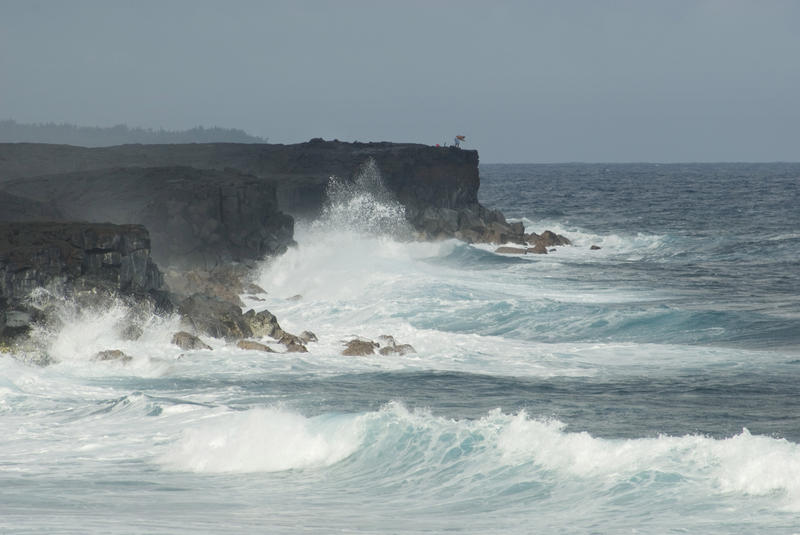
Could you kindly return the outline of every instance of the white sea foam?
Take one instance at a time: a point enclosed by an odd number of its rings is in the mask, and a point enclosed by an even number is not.
[[[514,467],[518,477],[549,482],[551,472],[561,481],[607,489],[638,480],[642,474],[661,474],[662,487],[683,489],[683,493],[705,495],[774,496],[784,510],[800,509],[800,445],[781,439],[752,435],[746,430],[729,438],[718,439],[696,435],[630,439],[602,439],[585,432],[570,432],[561,421],[532,419],[524,411],[513,415],[496,410],[478,420],[454,420],[438,417],[425,410],[410,411],[400,404],[392,402],[382,410],[358,415],[323,415],[310,418],[278,408],[254,409],[241,412],[218,412],[191,423],[157,460],[167,469],[205,473],[244,472],[270,472],[297,469],[324,469],[358,453],[350,468],[357,474],[368,474],[377,469],[391,479],[405,479],[409,485],[430,485],[439,470],[449,472],[458,464],[460,485],[467,485],[457,492],[476,492],[471,481],[484,479],[499,470]],[[421,481],[418,474],[428,474]]]
[[[35,352],[46,356],[46,361],[64,367],[90,374],[124,373],[136,375],[160,375],[169,371],[171,362],[177,356],[176,347],[169,345],[172,334],[179,330],[179,319],[175,316],[159,316],[146,309],[140,310],[138,306],[123,299],[112,299],[96,306],[82,306],[70,299],[57,298],[49,297],[52,319],[48,324],[35,325],[31,333],[32,346]],[[95,361],[96,353],[107,350],[120,350],[133,359],[126,361]],[[128,325],[141,328],[141,337],[133,341],[124,335],[124,330]]]
[[[350,416],[324,416],[309,418],[289,411],[272,408],[264,408],[238,412],[227,412],[213,416],[184,431],[182,436],[158,461],[170,469],[212,473],[231,472],[269,472],[327,466],[338,462],[352,454],[360,445],[363,435],[363,428],[358,418]]]
[[[746,429],[736,436],[724,439],[716,439],[702,436],[662,437],[624,440],[597,439],[586,433],[569,433],[561,422],[532,420],[523,412],[512,418],[500,431],[497,443],[504,461],[514,463],[532,463],[545,469],[552,470],[583,478],[600,478],[624,481],[641,472],[654,471],[674,475],[691,486],[700,485],[710,492],[761,496],[777,493],[783,496],[782,506],[793,510],[800,509],[800,445],[781,439],[751,435]]]
[[[639,479],[642,474],[661,473],[662,486],[681,488],[685,494],[701,496],[735,494],[742,497],[771,496],[777,498],[781,508],[788,510],[800,510],[800,445],[781,439],[752,435],[746,430],[732,437],[719,439],[696,435],[630,439],[606,439],[594,437],[587,432],[570,432],[561,421],[532,419],[523,411],[513,415],[497,410],[478,420],[451,420],[434,416],[425,411],[410,411],[394,403],[370,416],[370,421],[381,426],[381,432],[371,431],[376,446],[389,448],[394,444],[423,449],[415,452],[397,451],[398,457],[426,458],[433,463],[430,469],[448,470],[448,462],[438,464],[437,459],[469,460],[460,469],[476,478],[480,472],[488,476],[504,466],[516,468],[519,477],[550,481],[549,473],[556,474],[560,481],[607,489]],[[454,448],[459,450],[457,457],[453,456]],[[364,458],[379,458],[367,454]]]
[[[525,232],[541,233],[546,230],[550,230],[558,234],[562,234],[571,240],[573,247],[557,247],[558,254],[570,254],[574,256],[577,251],[582,251],[594,244],[602,248],[597,251],[592,251],[593,256],[602,256],[610,254],[642,254],[659,250],[665,246],[667,237],[662,235],[639,233],[627,235],[611,234],[598,234],[573,226],[567,225],[559,221],[535,220],[524,218],[518,219],[511,219],[511,221],[521,221],[525,227]]]
[[[657,373],[705,364],[760,365],[762,359],[751,351],[661,343],[609,342],[600,336],[615,329],[627,329],[628,336],[636,336],[636,329],[651,329],[656,321],[672,322],[669,309],[657,306],[647,311],[619,307],[615,304],[653,302],[663,297],[657,292],[615,288],[592,288],[577,282],[566,284],[552,278],[549,270],[527,262],[497,267],[489,277],[486,271],[444,261],[459,247],[470,247],[450,241],[431,243],[405,242],[388,237],[298,225],[298,246],[263,265],[258,283],[269,291],[266,301],[247,303],[257,309],[267,308],[279,317],[282,327],[290,332],[314,331],[321,341],[311,345],[304,364],[315,370],[402,369],[439,369],[510,375],[593,375],[627,369],[649,369]],[[343,340],[354,334],[374,339],[385,333],[414,346],[418,353],[400,359],[380,357],[355,359],[340,356]],[[586,332],[599,338],[597,342],[566,342],[576,332]],[[298,294],[302,296],[298,301],[285,299]],[[566,313],[577,304],[572,315]]]

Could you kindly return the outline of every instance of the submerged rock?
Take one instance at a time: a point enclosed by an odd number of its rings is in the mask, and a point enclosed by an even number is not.
[[[342,355],[347,356],[366,356],[375,354],[375,349],[379,347],[379,344],[369,340],[358,339],[354,339],[346,343],[345,349],[342,351]]]
[[[384,335],[380,335],[377,339],[379,345],[388,346],[392,346],[396,345],[396,341],[394,337],[390,335],[382,334]]]
[[[210,346],[206,344],[196,336],[184,331],[179,332],[174,334],[171,343],[185,350],[191,350],[202,349],[213,350]]]
[[[255,341],[247,340],[241,340],[237,343],[237,347],[244,350],[254,350],[267,352],[272,353],[276,352],[273,349],[266,345]]]
[[[292,342],[289,343],[285,344],[286,350],[289,353],[307,353],[308,351],[305,345]]]
[[[118,361],[124,364],[129,362],[133,360],[133,357],[129,356],[120,350],[113,349],[115,350],[107,350],[101,351],[97,353],[93,356],[92,360],[97,361]]]
[[[243,284],[243,291],[250,294],[262,294],[266,295],[268,293],[263,288],[256,284],[251,282],[247,282]]]
[[[497,248],[494,252],[500,254],[526,254],[526,248],[521,248],[506,246],[502,246]]]
[[[382,335],[378,337],[379,343],[374,341],[362,338],[355,338],[347,343],[342,354],[348,356],[366,356],[375,354],[375,350],[378,349],[378,353],[382,355],[405,355],[417,352],[410,344],[398,344],[393,336],[389,335]]]
[[[130,324],[123,328],[120,334],[123,340],[134,341],[139,339],[144,333],[143,329],[140,325]]]
[[[304,353],[308,351],[300,337],[284,332],[279,341],[279,342],[287,348],[287,352],[302,352]]]
[[[548,250],[547,249],[543,244],[539,243],[537,243],[534,247],[530,247],[526,249],[526,253],[529,254],[548,254]]]
[[[590,250],[599,250],[602,248],[599,246],[595,245],[591,245],[590,248]]]
[[[416,350],[409,344],[398,344],[400,345],[389,346],[383,347],[379,349],[379,353],[384,356],[389,355],[401,355],[401,356],[409,354],[416,353]]]
[[[380,347],[379,352],[382,355],[405,355],[417,352],[410,344],[398,344],[393,336],[389,335],[382,335],[378,338]]]
[[[303,331],[299,336],[299,337],[304,343],[317,342],[318,342],[318,338],[317,337],[313,332],[309,331]]]

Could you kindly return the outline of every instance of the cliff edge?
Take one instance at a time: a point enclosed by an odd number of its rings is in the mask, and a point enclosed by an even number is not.
[[[350,143],[314,139],[309,142],[291,145],[218,143],[174,145],[126,145],[111,147],[91,148],[27,143],[0,144],[0,188],[15,194],[42,200],[35,185],[19,186],[37,176],[50,175],[51,184],[55,175],[62,175],[70,180],[78,180],[82,176],[95,176],[101,170],[126,168],[129,175],[146,172],[143,168],[191,168],[228,173],[232,170],[259,179],[274,189],[278,210],[302,218],[312,218],[319,214],[325,201],[325,193],[331,175],[351,181],[366,161],[375,160],[387,187],[405,207],[408,220],[425,239],[455,237],[468,241],[507,242],[523,240],[522,228],[507,224],[501,212],[489,210],[479,204],[477,195],[480,183],[477,151],[417,144],[389,143]]]

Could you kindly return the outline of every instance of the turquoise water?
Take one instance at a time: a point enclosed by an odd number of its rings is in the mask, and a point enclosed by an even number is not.
[[[391,223],[400,213],[385,196],[351,190],[337,198],[321,224],[298,224],[298,247],[262,266],[256,281],[268,291],[264,302],[244,297],[248,305],[273,311],[287,331],[313,330],[319,337],[306,354],[263,354],[209,339],[215,350],[186,352],[168,344],[178,319],[150,317],[143,339],[124,342],[115,328],[127,307],[77,311],[64,303],[64,328],[39,335],[57,363],[44,368],[26,363],[22,355],[0,356],[0,533],[358,533],[667,533],[800,533],[800,193],[800,164],[606,165],[482,165],[481,201],[537,232],[552,228],[575,242],[548,255],[508,256],[454,241],[412,244],[397,238]],[[405,356],[343,357],[341,342],[353,334],[375,339],[384,333],[415,346],[417,353]],[[135,358],[129,365],[90,361],[96,350],[119,348]]]

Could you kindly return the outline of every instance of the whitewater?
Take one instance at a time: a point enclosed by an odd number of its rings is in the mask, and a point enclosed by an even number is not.
[[[254,280],[267,294],[241,296],[248,308],[271,310],[287,332],[313,331],[319,339],[306,353],[268,353],[242,350],[222,340],[205,339],[214,350],[184,351],[169,343],[179,326],[178,317],[144,317],[142,339],[125,341],[116,325],[131,311],[125,301],[101,310],[81,309],[64,300],[59,330],[34,334],[53,360],[44,367],[19,354],[0,353],[0,533],[695,533],[800,533],[800,210],[800,164],[481,165],[481,203],[525,224],[527,233],[554,230],[574,241],[545,255],[504,255],[488,244],[414,241],[400,205],[381,187],[379,170],[368,168],[354,184],[333,180],[326,209],[319,220],[297,222],[296,247],[259,265]],[[375,340],[383,334],[412,345],[417,352],[402,356],[342,357],[343,342],[356,335]],[[127,364],[91,360],[96,351],[118,348],[134,358]]]

